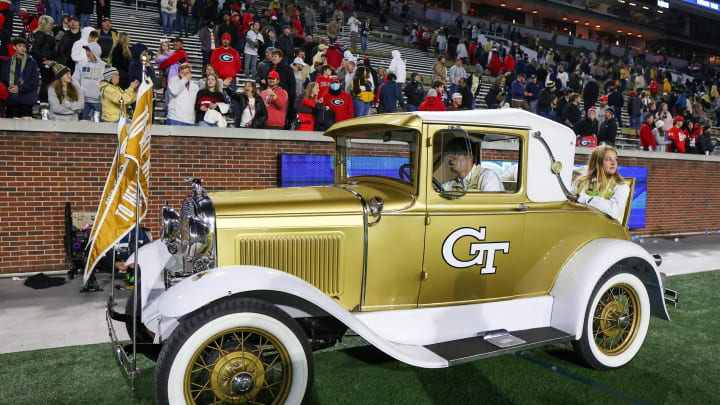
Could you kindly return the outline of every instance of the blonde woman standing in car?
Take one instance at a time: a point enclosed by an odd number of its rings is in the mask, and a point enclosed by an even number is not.
[[[589,159],[587,173],[579,177],[573,184],[574,191],[578,197],[577,203],[592,206],[620,222],[621,222],[630,192],[629,186],[617,170],[617,151],[609,145],[601,145],[594,149]]]

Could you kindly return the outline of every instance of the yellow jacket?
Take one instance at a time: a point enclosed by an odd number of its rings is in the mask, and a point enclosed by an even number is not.
[[[629,75],[629,73],[628,69],[624,68],[623,67],[620,71],[620,79],[628,79]]]
[[[671,85],[667,77],[665,79],[664,77],[663,92],[670,94],[672,90]]]
[[[102,122],[114,122],[120,119],[120,105],[119,101],[122,97],[123,103],[123,114],[127,114],[127,106],[135,102],[137,94],[134,89],[130,87],[124,91],[121,88],[103,80],[100,85],[100,91],[102,106]]]

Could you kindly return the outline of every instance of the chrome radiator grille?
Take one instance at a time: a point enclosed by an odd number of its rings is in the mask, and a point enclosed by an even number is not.
[[[339,232],[322,232],[324,233],[262,234],[242,235],[236,239],[236,258],[238,264],[263,266],[283,271],[305,280],[325,293],[332,296],[342,294],[344,271],[344,262],[342,257],[342,244],[343,234]]]

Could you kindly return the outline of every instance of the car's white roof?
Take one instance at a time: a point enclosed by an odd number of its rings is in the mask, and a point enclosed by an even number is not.
[[[576,138],[574,132],[566,126],[533,113],[514,108],[500,109],[438,112],[432,111],[420,111],[412,113],[427,123],[436,122],[445,124],[502,126],[506,127],[527,128],[530,132],[530,143],[528,149],[527,190],[528,198],[532,201],[539,202],[562,201],[566,198],[555,176],[551,171],[552,162],[545,148],[539,140],[532,136],[538,130],[550,148],[556,161],[562,162],[562,167],[561,177],[566,187],[570,188],[574,158]]]

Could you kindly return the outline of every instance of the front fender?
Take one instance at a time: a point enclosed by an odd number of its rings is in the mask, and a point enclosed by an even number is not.
[[[212,302],[225,297],[237,295],[241,296],[259,292],[268,297],[273,293],[279,293],[293,298],[297,304],[296,308],[286,302],[279,306],[291,315],[304,312],[298,308],[313,306],[343,323],[375,347],[398,360],[414,366],[429,368],[448,367],[448,361],[419,346],[412,346],[386,341],[352,314],[320,290],[301,279],[281,271],[257,266],[237,265],[212,269],[189,277],[166,291],[159,299],[159,310],[162,317],[176,320]],[[170,330],[165,330],[165,336],[169,336]],[[276,303],[271,299],[266,299],[269,303]]]
[[[551,320],[551,326],[558,329],[575,335],[576,339],[580,338],[582,333],[585,314],[590,297],[600,277],[611,267],[616,264],[622,264],[627,266],[629,271],[639,277],[647,288],[650,299],[652,315],[662,319],[670,320],[665,306],[660,275],[650,254],[643,248],[636,244],[625,240],[604,238],[599,238],[588,243],[577,251],[566,263],[560,272],[550,293],[554,298]]]

